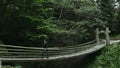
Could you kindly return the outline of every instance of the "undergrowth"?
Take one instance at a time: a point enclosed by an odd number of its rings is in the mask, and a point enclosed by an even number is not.
[[[95,62],[91,64],[88,68],[119,68],[120,66],[120,43],[112,45],[109,46],[106,46],[104,50],[100,56],[98,56],[96,61],[93,61]]]

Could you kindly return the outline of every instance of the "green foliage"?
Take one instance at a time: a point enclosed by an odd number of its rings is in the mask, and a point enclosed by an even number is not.
[[[99,7],[100,11],[101,9],[100,15],[101,16],[99,16],[102,21],[104,22],[105,26],[110,27],[110,31],[111,30],[113,34],[119,33],[119,25],[118,20],[119,22],[118,17],[120,17],[118,14],[119,14],[118,8],[119,9],[118,7],[119,3],[117,0],[106,0],[108,1],[102,0],[97,0]]]
[[[90,40],[95,39],[94,34],[95,36],[95,28],[104,28],[105,25],[109,26],[112,31],[118,33],[119,31],[119,14],[120,16],[119,9],[117,8],[115,8],[115,2],[112,0],[105,1],[103,0],[98,0],[98,2],[96,2],[93,0],[75,0],[77,1],[69,0],[18,0],[0,0],[0,39],[3,43],[8,44],[21,45],[38,46],[42,46],[43,40],[41,37],[48,37],[49,46],[56,46],[54,45],[60,46],[57,44],[64,45],[70,45],[83,43]]]
[[[96,4],[92,1],[88,0],[82,0],[76,1],[68,0],[70,1],[65,1],[61,6],[61,3],[58,3],[58,5],[56,8],[56,3],[54,8],[56,13],[55,16],[58,16],[59,16],[62,10],[61,19],[60,21],[56,23],[58,27],[65,30],[69,30],[76,33],[76,40],[79,36],[79,38],[86,40],[94,39],[94,31],[96,27],[100,27],[101,26],[100,22],[101,22],[98,18],[99,13],[99,9],[98,9]],[[82,42],[83,41],[79,42],[82,43]],[[55,1],[57,0],[53,0]],[[60,17],[56,17],[58,18]]]
[[[82,41],[84,40],[88,40],[93,39],[93,36],[89,37],[91,35],[93,35],[93,28],[98,24],[92,24],[96,21],[95,17],[98,16],[94,14],[98,12],[98,10],[93,1],[83,0],[79,1],[63,0],[62,1],[56,0],[19,0],[21,1],[13,0],[12,1],[6,0],[1,0],[0,5],[0,10],[3,10],[1,11],[0,12],[0,22],[1,20],[0,27],[0,38],[5,44],[24,45],[28,45],[30,46],[39,45],[41,46],[43,42],[41,38],[44,34],[44,37],[48,36],[49,39],[47,40],[51,43],[48,45],[52,46],[60,44],[63,45],[69,45],[78,44],[87,41]],[[57,22],[58,18],[60,22]],[[62,15],[61,12],[61,11],[63,11]],[[79,11],[80,10],[82,11]],[[90,22],[92,23],[89,23]],[[84,38],[86,39],[83,39]]]
[[[119,27],[120,29],[120,6],[117,6],[116,8],[116,3],[120,4],[120,0],[117,0],[115,3],[115,0],[95,0],[97,1],[91,0],[0,0],[0,43],[17,45],[30,46],[37,46],[39,47],[43,45],[43,39],[47,39],[49,44],[49,46],[60,46],[75,45],[79,44],[95,39],[95,29],[98,28],[102,29],[106,26],[110,27],[110,28],[115,34],[120,32]],[[108,57],[105,56],[107,55],[104,55],[99,58],[103,61],[100,61],[98,61],[100,65],[102,65],[106,67],[107,66],[111,66],[108,64],[111,64],[112,66],[112,62],[109,61]],[[109,49],[110,48],[106,49],[105,52],[106,54],[112,56],[106,52],[106,50],[108,51]],[[115,53],[118,53],[114,48],[112,49],[115,50]],[[113,67],[115,65],[113,62]],[[111,56],[111,57],[114,62],[114,60]],[[108,59],[104,59],[104,57],[106,58]],[[118,60],[116,59],[115,59],[116,61]],[[102,64],[101,62],[102,62],[104,63]],[[106,64],[106,66],[105,65],[104,64]]]
[[[120,50],[120,43],[118,44],[116,44],[109,46],[106,47],[100,56],[98,56],[96,61],[95,62],[91,64],[89,68],[109,68],[107,67],[112,68],[119,68],[120,64],[119,61],[120,63],[120,56],[119,58],[120,54],[119,52]]]
[[[102,0],[98,0],[98,4],[100,9],[101,9],[101,17],[100,17],[106,24],[110,23],[111,19],[113,19],[115,9],[115,5],[113,4],[115,4],[115,0],[106,0],[108,1]]]
[[[29,44],[29,42],[36,42],[34,41],[40,39],[40,36],[44,34],[45,35],[50,32],[52,31],[49,29],[54,29],[56,25],[55,25],[50,22],[53,22],[51,16],[50,18],[50,13],[52,10],[48,7],[44,5],[49,3],[47,2],[49,1],[39,0],[19,0],[21,1],[13,0],[12,1],[6,0],[2,0],[0,4],[1,6],[0,5],[0,10],[3,10],[0,13],[0,22],[1,20],[0,27],[0,33],[1,31],[0,36],[1,40],[6,44],[10,44],[21,45]],[[35,39],[30,39],[33,38]]]

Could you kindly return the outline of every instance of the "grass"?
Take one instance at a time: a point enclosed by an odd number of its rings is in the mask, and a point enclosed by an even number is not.
[[[98,56],[96,61],[93,61],[95,62],[91,64],[88,68],[119,68],[120,66],[120,43],[112,45],[109,46],[106,46],[104,50],[100,56]]]

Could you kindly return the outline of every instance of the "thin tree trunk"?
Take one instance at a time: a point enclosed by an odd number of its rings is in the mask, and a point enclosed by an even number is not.
[[[63,13],[63,8],[62,8],[58,19],[58,23],[59,23]]]

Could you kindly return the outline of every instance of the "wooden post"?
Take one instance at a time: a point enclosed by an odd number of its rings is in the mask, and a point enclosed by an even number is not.
[[[98,45],[100,40],[99,37],[99,30],[100,29],[96,28],[96,40]]]
[[[106,33],[105,31],[106,37],[106,45],[110,45],[110,38],[109,34],[110,32],[108,27],[106,27]]]
[[[2,68],[2,60],[0,60],[0,68]]]

